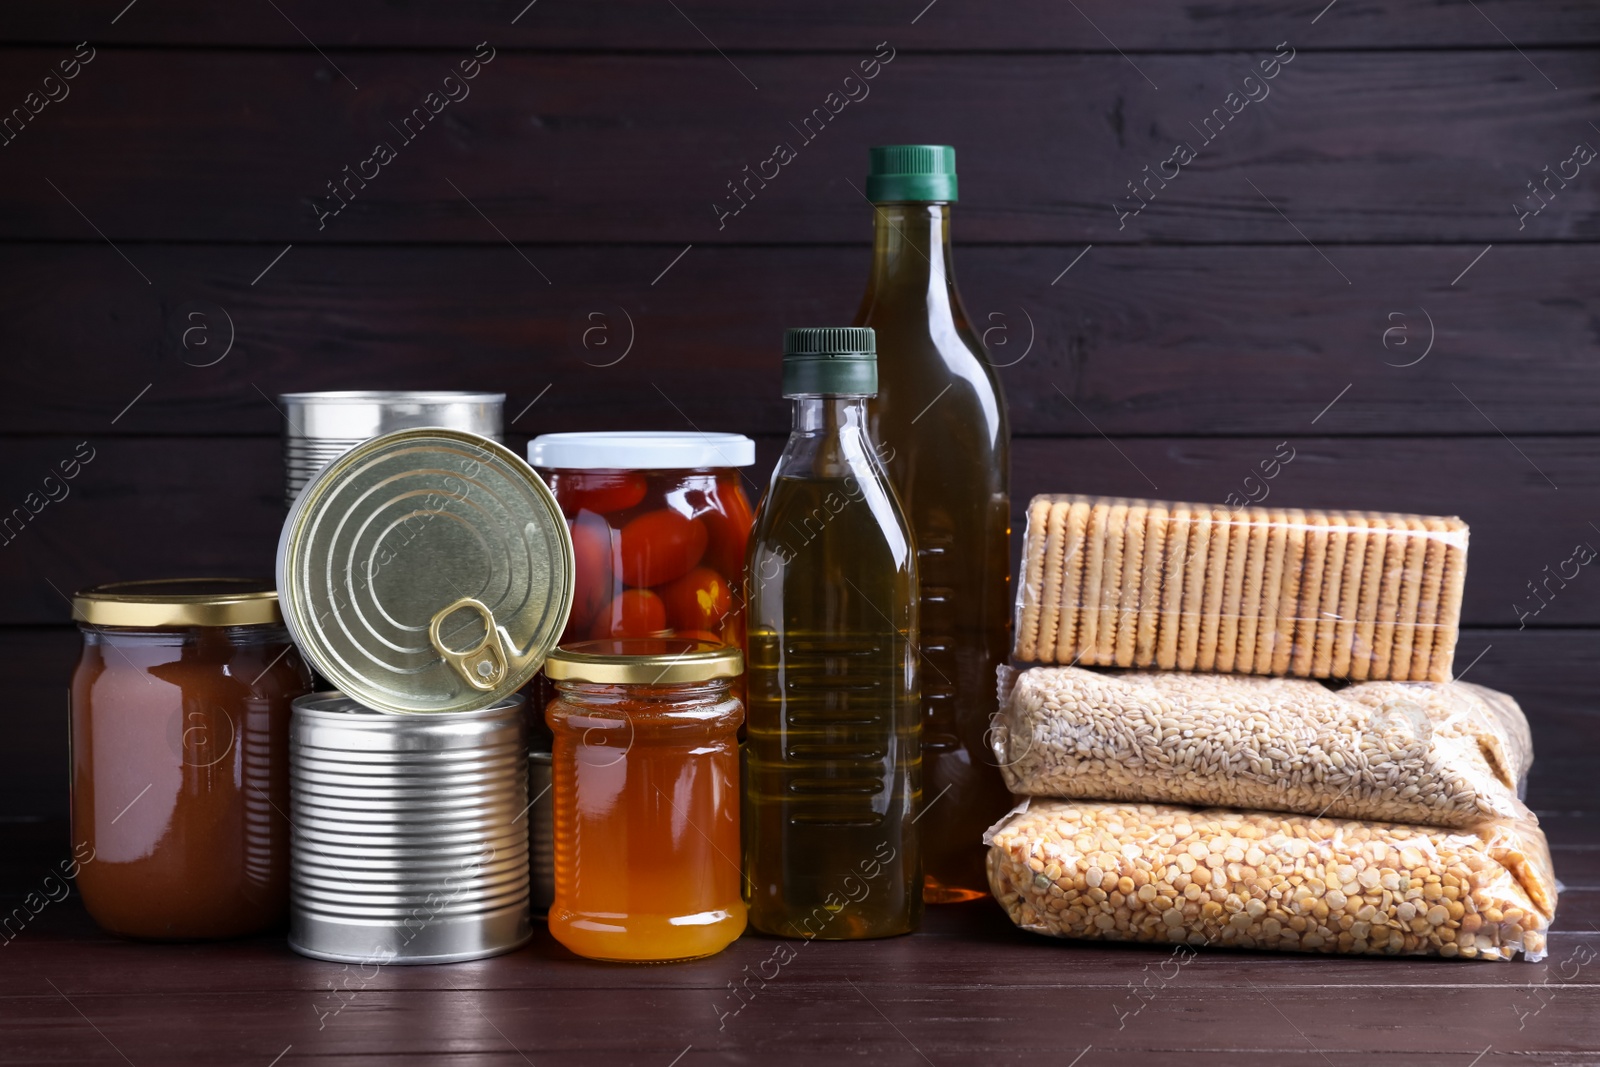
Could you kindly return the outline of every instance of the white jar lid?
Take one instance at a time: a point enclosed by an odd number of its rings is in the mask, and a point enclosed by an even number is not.
[[[743,435],[727,433],[633,431],[545,433],[529,441],[528,460],[531,466],[547,469],[608,469],[631,470],[711,468],[750,466],[756,461],[754,441]]]

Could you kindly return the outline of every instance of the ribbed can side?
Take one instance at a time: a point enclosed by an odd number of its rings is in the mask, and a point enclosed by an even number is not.
[[[433,715],[397,715],[373,711],[338,693],[303,697],[294,704],[290,744],[291,898],[290,946],[307,955],[344,961],[418,963],[478,958],[514,949],[529,938],[528,789],[523,701],[519,695],[481,711]]]

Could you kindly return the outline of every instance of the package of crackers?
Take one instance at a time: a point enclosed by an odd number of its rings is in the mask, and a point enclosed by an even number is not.
[[[1355,511],[1246,507],[1068,495],[1040,495],[1030,502],[1017,601],[1014,657],[1024,662],[1224,672],[1354,680],[1449,681],[1457,642],[1469,528],[1458,518]]]

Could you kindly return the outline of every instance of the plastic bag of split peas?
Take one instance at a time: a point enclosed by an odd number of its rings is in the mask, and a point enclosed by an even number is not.
[[[990,884],[995,897],[1020,928],[1047,936],[1339,954],[1412,955],[1504,960],[1520,953],[1529,961],[1543,959],[1557,892],[1545,837],[1532,822],[1488,822],[1463,830],[1252,811],[1051,799],[1026,801],[985,836]]]
[[[754,517],[739,468],[754,463],[754,443],[741,435],[689,433],[573,433],[541,435],[529,444],[529,460],[549,484],[567,520],[573,541],[576,570],[574,605],[560,643],[593,639],[671,636],[744,646],[742,590],[745,552]]]

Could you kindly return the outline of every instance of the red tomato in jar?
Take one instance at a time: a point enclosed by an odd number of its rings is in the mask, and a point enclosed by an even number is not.
[[[593,639],[652,636],[666,629],[666,610],[661,598],[648,589],[627,589],[612,599],[593,622],[588,636]]]
[[[550,486],[566,514],[572,516],[586,510],[599,514],[616,513],[638,505],[645,497],[647,490],[647,479],[640,473],[618,471],[567,471],[551,473]]]
[[[577,633],[585,632],[598,613],[613,598],[613,551],[615,534],[601,517],[592,513],[581,515],[569,524],[574,548],[575,569],[573,605],[567,631]]]
[[[683,631],[716,631],[733,606],[733,593],[727,578],[708,567],[700,566],[693,569],[681,577],[657,589],[665,605],[669,622],[681,635]]]
[[[753,527],[753,515],[747,499],[737,483],[719,482],[718,502],[719,509],[706,512],[699,518],[706,526],[709,538],[705,561],[724,575],[731,583],[740,583],[743,579],[747,542]]]
[[[655,587],[683,576],[700,562],[707,545],[707,530],[700,520],[688,518],[668,507],[649,512],[630,521],[621,529],[619,551],[621,573],[625,584],[636,588]]]
[[[700,641],[718,645],[727,644],[719,634],[702,630],[676,630],[675,636],[682,639]]]

